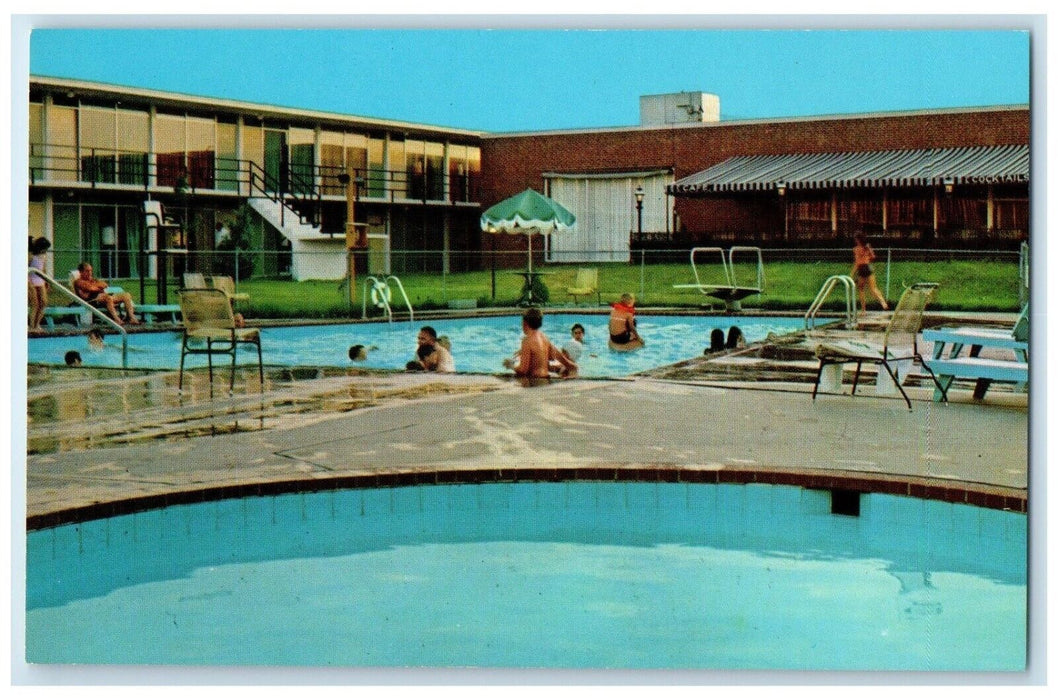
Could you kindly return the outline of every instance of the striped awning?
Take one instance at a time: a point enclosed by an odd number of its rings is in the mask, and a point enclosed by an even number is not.
[[[676,181],[667,187],[668,193],[677,196],[705,196],[716,193],[775,191],[782,187],[791,190],[801,190],[870,187],[935,186],[973,184],[1027,183],[1029,179],[1029,145],[1004,145],[954,148],[742,156],[733,157],[707,169]]]

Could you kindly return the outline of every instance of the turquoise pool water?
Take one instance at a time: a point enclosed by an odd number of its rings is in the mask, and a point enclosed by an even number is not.
[[[502,360],[518,350],[522,336],[520,315],[387,323],[320,325],[263,329],[262,350],[265,364],[281,366],[355,366],[376,369],[402,369],[414,356],[417,331],[423,325],[432,325],[440,335],[449,335],[458,372],[503,373]],[[701,355],[708,343],[711,330],[718,327],[725,332],[733,325],[738,325],[750,342],[762,339],[769,333],[786,333],[804,326],[802,318],[699,316],[642,316],[638,325],[647,343],[645,348],[626,354],[608,350],[607,315],[549,314],[545,316],[544,330],[559,348],[569,339],[571,325],[578,322],[586,327],[585,353],[580,362],[582,376],[624,376]],[[121,367],[120,339],[108,334],[103,351],[90,350],[85,336],[31,338],[28,343],[28,360],[32,363],[62,365],[67,350],[78,350],[86,367]],[[129,366],[134,368],[177,369],[180,361],[180,333],[173,332],[131,334],[129,338]],[[350,362],[347,349],[354,343],[372,347],[365,362]],[[240,347],[239,364],[256,362],[256,350]],[[190,356],[187,361],[190,367],[206,366],[203,356]]]
[[[865,493],[859,517],[830,514],[830,493],[785,486],[570,482],[429,486],[246,498],[183,506],[32,532],[28,534],[26,652],[30,663],[343,665],[364,666],[995,671],[1024,670],[1026,659],[1026,520],[1023,514]]]

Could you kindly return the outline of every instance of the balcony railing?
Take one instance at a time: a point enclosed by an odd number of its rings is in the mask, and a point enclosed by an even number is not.
[[[219,156],[213,151],[182,153],[153,153],[107,149],[88,149],[52,144],[32,143],[29,149],[29,180],[32,185],[53,184],[144,189],[181,187],[192,193],[201,190],[233,193],[248,197],[255,183],[254,171],[263,172],[262,166],[251,161]],[[414,170],[390,170],[370,167],[353,169],[352,173],[356,183],[355,196],[360,199],[449,204],[476,204],[480,202],[481,182],[480,173],[452,172],[429,168],[422,172]],[[339,177],[347,172],[344,167],[289,163],[283,172],[270,173],[267,182],[269,192],[280,196],[344,198],[346,190]]]

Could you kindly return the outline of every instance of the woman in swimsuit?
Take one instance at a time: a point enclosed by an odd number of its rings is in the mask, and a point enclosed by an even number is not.
[[[634,296],[626,293],[621,296],[620,300],[612,305],[612,310],[609,320],[609,346],[612,350],[625,351],[637,349],[643,346],[644,342],[638,334],[634,316],[635,310],[634,306],[635,302]]]
[[[44,317],[45,310],[47,306],[48,289],[46,280],[35,272],[28,275],[31,309],[30,330],[39,330]],[[29,267],[43,272],[45,268],[45,256],[51,244],[46,238],[41,237],[33,241],[29,263]]]
[[[876,257],[864,234],[855,234],[855,240],[856,244],[853,249],[854,264],[852,274],[856,284],[863,312],[867,312],[867,290],[880,302],[883,310],[888,310],[888,305],[884,297],[878,288],[871,264]]]

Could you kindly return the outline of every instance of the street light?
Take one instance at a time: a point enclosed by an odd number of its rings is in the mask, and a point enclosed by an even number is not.
[[[645,195],[643,188],[638,185],[634,193],[636,203],[638,226],[638,233],[641,238],[643,232],[642,221],[643,200]]]

